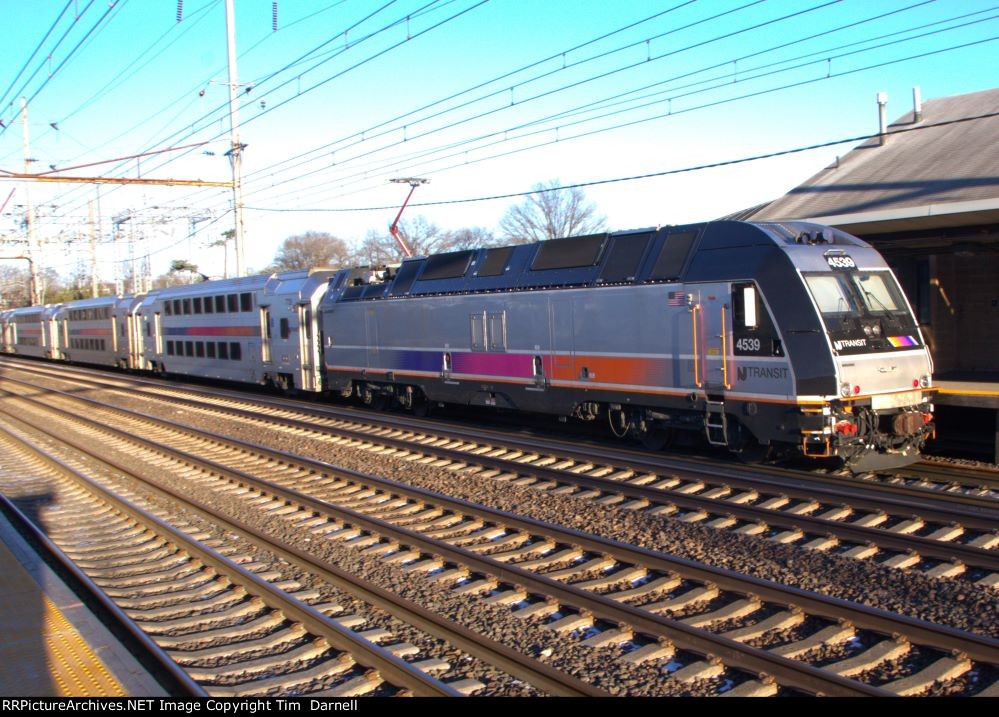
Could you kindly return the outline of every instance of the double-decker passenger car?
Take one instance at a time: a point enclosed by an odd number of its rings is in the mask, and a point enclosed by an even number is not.
[[[12,309],[7,317],[9,337],[8,349],[12,353],[40,358],[58,358],[58,333],[54,318],[58,305],[45,305]]]
[[[60,305],[53,313],[55,328],[53,351],[53,357],[73,361],[98,365],[119,366],[116,357],[118,342],[113,311],[118,297],[101,297],[92,299],[76,301]]]
[[[194,284],[160,290],[143,298],[135,311],[141,336],[143,365],[151,369],[178,374],[273,385],[283,389],[320,391],[320,368],[319,343],[315,339],[317,327],[316,310],[332,272],[316,270],[281,273]]]

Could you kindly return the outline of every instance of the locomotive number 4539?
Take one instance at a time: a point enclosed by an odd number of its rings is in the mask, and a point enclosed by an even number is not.
[[[759,353],[761,348],[761,342],[759,338],[739,338],[736,342],[735,346],[738,351],[750,353]]]
[[[857,267],[855,262],[850,256],[825,256],[826,260],[829,266],[834,269],[856,269]]]

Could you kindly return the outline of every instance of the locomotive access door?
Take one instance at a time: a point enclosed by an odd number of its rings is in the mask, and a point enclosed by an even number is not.
[[[696,372],[702,387],[707,393],[720,394],[732,386],[729,378],[731,346],[731,319],[730,286],[726,283],[722,284],[704,284],[699,287],[699,300],[694,309],[696,315],[695,346],[695,354]]]
[[[574,371],[575,362],[573,306],[571,299],[561,298],[550,300],[551,371],[551,375],[547,377],[549,381],[554,380],[573,381],[577,380]]]

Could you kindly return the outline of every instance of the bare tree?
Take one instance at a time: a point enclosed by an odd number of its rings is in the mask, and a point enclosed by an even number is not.
[[[469,228],[457,230],[444,230],[421,215],[413,219],[400,222],[399,227],[400,234],[416,256],[421,256],[458,249],[486,246],[495,241],[491,233],[482,228]],[[356,252],[354,258],[356,263],[371,266],[396,263],[402,259],[401,251],[394,238],[388,233],[383,234],[373,230],[368,232],[367,236]]]
[[[458,250],[483,248],[497,246],[502,243],[502,239],[495,237],[491,231],[481,227],[468,227],[450,231],[447,244],[449,250]]]
[[[606,218],[598,215],[595,204],[587,200],[584,192],[579,188],[562,189],[559,180],[555,179],[533,185],[532,192],[522,204],[511,207],[500,220],[499,225],[509,243],[521,244],[558,238],[595,233],[606,230]]]
[[[337,268],[349,266],[351,262],[351,253],[345,241],[325,232],[308,231],[304,234],[288,237],[283,243],[276,254],[272,267],[275,271],[301,270],[322,266]]]

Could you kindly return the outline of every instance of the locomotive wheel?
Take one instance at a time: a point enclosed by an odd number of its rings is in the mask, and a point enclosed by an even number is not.
[[[761,444],[754,438],[747,438],[739,451],[734,453],[740,462],[750,464],[758,464],[767,460],[771,452],[771,446],[768,444]]]
[[[654,451],[659,451],[671,444],[674,436],[672,430],[668,428],[657,428],[646,431],[640,438],[642,444],[647,450]]]

